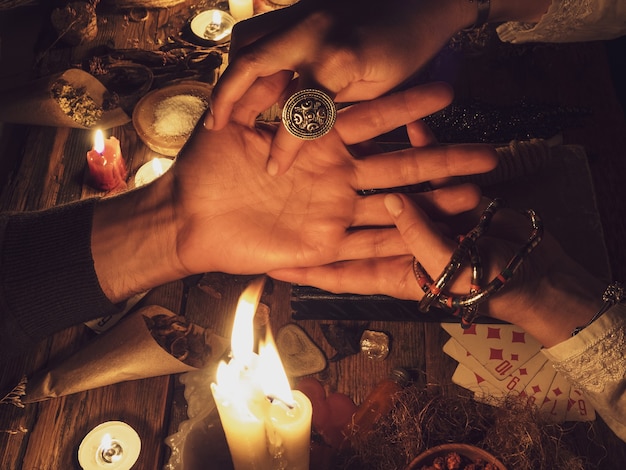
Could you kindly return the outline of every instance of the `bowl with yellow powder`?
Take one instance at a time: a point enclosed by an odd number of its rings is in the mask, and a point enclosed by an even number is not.
[[[168,86],[152,91],[144,96],[137,104],[133,112],[133,123],[139,137],[153,151],[166,156],[176,156],[187,140],[199,120],[209,106],[212,86],[198,81],[187,80],[177,82]]]

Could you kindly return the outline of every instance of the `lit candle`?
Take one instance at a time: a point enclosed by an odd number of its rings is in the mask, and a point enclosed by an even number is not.
[[[237,20],[242,20],[248,18],[252,16],[254,12],[253,5],[253,0],[229,0],[229,9],[232,16]]]
[[[152,160],[141,166],[135,175],[135,188],[149,183],[161,176],[172,166],[173,160],[166,158],[153,158]]]
[[[87,159],[90,177],[90,184],[96,188],[102,190],[109,190],[126,187],[126,182],[127,172],[124,160],[122,156],[119,140],[112,136],[105,140],[101,130],[96,130],[93,149],[87,152]]]
[[[265,279],[261,278],[246,288],[239,301],[236,311],[231,341],[232,357],[229,363],[221,362],[217,372],[217,381],[211,387],[229,447],[235,470],[269,470],[277,468],[288,470],[309,470],[310,437],[312,410],[311,402],[302,392],[291,389],[270,332],[260,346],[258,355],[253,352],[254,340],[254,317]]]
[[[130,470],[139,457],[141,447],[141,441],[135,430],[126,423],[118,421],[110,421],[98,425],[87,434],[79,446],[78,455],[79,464],[83,470]]]
[[[190,23],[190,28],[193,34],[203,41],[207,41],[211,43],[221,43],[230,39],[232,28],[235,23],[235,19],[226,12],[218,9],[212,9],[203,11],[194,16]]]

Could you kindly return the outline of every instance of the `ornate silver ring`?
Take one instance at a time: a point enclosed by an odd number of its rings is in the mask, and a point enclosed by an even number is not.
[[[319,138],[329,132],[332,128],[336,119],[336,108],[332,99],[325,93],[319,90],[313,89],[304,89],[293,94],[286,102],[282,114],[282,122],[289,133],[298,138],[305,140],[311,140]]]

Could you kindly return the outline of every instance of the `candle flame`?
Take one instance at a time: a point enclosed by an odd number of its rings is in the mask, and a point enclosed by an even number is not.
[[[219,26],[221,23],[221,12],[217,10],[214,10],[212,13],[211,22],[214,26],[215,25]]]
[[[105,146],[104,141],[104,137],[102,132],[99,128],[95,133],[94,144],[94,150],[100,154],[104,153]]]
[[[154,158],[151,162],[152,168],[154,172],[157,177],[163,175],[164,171],[163,166],[159,158]]]
[[[110,434],[109,433],[105,433],[107,434],[104,434],[101,440],[101,448],[103,449],[107,449],[111,448],[112,442],[112,438]]]
[[[239,410],[240,416],[256,420],[255,414],[249,408],[251,396],[262,396],[262,389],[256,381],[256,375],[255,371],[258,364],[258,358],[254,351],[254,315],[262,293],[265,282],[265,277],[260,277],[251,282],[246,288],[240,297],[236,311],[231,339],[231,359],[228,363],[221,361],[218,366],[216,374],[216,384],[230,403]]]
[[[266,396],[274,399],[278,399],[290,407],[296,406],[289,382],[277,349],[271,330],[267,327],[265,340],[260,343],[259,350],[259,356],[258,379],[262,389]]]
[[[265,277],[261,277],[254,280],[246,287],[239,300],[236,310],[233,329],[231,337],[231,348],[233,358],[240,362],[245,366],[251,366],[254,347],[254,317],[263,289],[265,282]]]

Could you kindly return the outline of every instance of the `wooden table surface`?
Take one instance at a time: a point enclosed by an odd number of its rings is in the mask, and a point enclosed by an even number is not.
[[[612,89],[602,43],[555,46],[491,46],[479,53],[443,58],[431,72],[433,78],[443,78],[453,83],[459,100],[473,99],[527,112],[519,103],[538,103],[546,107],[538,116],[553,120],[555,108],[563,110],[564,115],[577,118],[571,126],[561,129],[565,142],[583,145],[587,153],[611,268],[616,279],[626,279],[625,222],[624,212],[626,164],[626,124]],[[18,408],[11,406],[0,406],[0,469],[78,469],[77,448],[86,433],[104,421],[120,420],[129,423],[141,437],[142,451],[135,469],[161,469],[170,455],[164,439],[175,432],[186,417],[186,403],[177,374],[121,383]],[[50,41],[49,12],[40,6],[0,12],[2,48],[0,85],[4,88],[32,77],[80,64],[96,44],[119,49],[156,49],[190,17],[190,0],[169,9],[148,10],[147,19],[137,22],[129,20],[128,12],[109,8],[114,2],[102,2],[99,9],[98,34],[95,42],[72,48]],[[41,209],[100,194],[86,184],[85,152],[91,147],[92,131],[5,123],[0,142],[0,206],[3,211]],[[358,404],[394,367],[406,367],[421,373],[418,380],[424,386],[439,387],[447,393],[460,393],[450,379],[456,363],[440,350],[448,335],[435,323],[372,321],[368,328],[388,332],[395,346],[385,361],[374,361],[359,353],[333,363],[319,377],[328,391],[345,392]],[[152,290],[139,305],[157,304],[228,337],[234,308],[247,278],[214,275],[213,295],[198,287],[196,279],[174,282]],[[0,373],[2,388],[83,347],[94,335],[81,324],[55,335],[27,355],[5,366]],[[612,435],[600,419],[592,424],[578,424],[574,429],[581,444],[578,450],[601,468],[618,468],[626,459],[626,445]],[[131,123],[113,129],[111,133],[119,138],[131,177],[153,154],[140,142]],[[291,286],[276,282],[262,300],[269,305],[273,329],[292,321]],[[331,321],[305,320],[297,322],[330,357],[335,352],[324,338],[320,325]],[[540,130],[550,127],[539,123]]]

